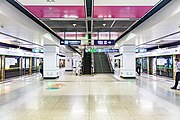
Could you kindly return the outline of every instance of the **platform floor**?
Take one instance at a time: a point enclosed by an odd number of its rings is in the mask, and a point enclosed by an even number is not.
[[[40,74],[35,74],[32,76],[26,76],[24,77],[11,79],[12,82],[5,83],[0,85],[0,120],[179,120],[180,110],[180,91],[173,90],[169,89],[173,84],[172,80],[168,80],[168,78],[159,78],[161,77],[143,75],[135,79],[131,79],[127,80],[115,78],[113,74],[100,74],[93,76],[76,76],[70,72],[65,73],[61,72],[60,78],[53,80],[41,80]],[[51,88],[58,86],[59,89]]]

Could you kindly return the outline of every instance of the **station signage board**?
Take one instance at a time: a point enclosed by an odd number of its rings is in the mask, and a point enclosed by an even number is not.
[[[119,51],[119,49],[96,49],[92,48],[90,49],[86,49],[85,52],[89,52],[94,53],[99,52],[112,53],[118,53]]]
[[[43,53],[44,52],[43,49],[32,49],[32,52],[35,53]]]
[[[94,45],[105,45],[103,46],[111,45],[115,45],[115,41],[113,40],[94,40]]]
[[[143,53],[147,52],[147,49],[136,49],[136,53]]]
[[[60,43],[60,45],[81,45],[81,40],[61,40]]]

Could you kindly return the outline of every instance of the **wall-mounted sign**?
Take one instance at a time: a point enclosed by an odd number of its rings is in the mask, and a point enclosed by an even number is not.
[[[147,49],[136,49],[136,53],[142,53],[147,52]]]
[[[94,40],[94,45],[115,45],[115,41],[113,40]]]
[[[7,55],[12,56],[21,56],[34,57],[41,57],[42,59],[43,55],[42,53],[38,53],[28,52],[22,51],[17,49],[17,50],[10,49],[0,48],[0,55],[5,55],[9,56]]]
[[[81,40],[61,40],[60,43],[60,45],[81,45]]]
[[[170,49],[158,49],[154,51],[142,53],[136,53],[136,57],[138,58],[139,57],[144,57],[157,56],[169,55],[173,55],[180,54],[180,48],[174,48]]]
[[[35,53],[43,53],[44,52],[43,49],[32,49],[32,52]]]
[[[119,49],[101,49],[89,48],[91,49],[86,49],[85,52],[90,52],[94,53],[99,52],[112,53],[119,52]]]

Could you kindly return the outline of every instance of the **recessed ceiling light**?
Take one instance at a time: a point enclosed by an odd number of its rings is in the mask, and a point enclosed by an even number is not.
[[[108,14],[108,18],[111,18],[113,16],[109,15]]]
[[[74,27],[76,27],[76,24],[73,24]]]
[[[103,24],[104,28],[106,25],[107,24]]]

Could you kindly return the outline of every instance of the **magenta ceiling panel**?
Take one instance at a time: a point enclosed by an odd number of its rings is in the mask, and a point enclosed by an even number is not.
[[[140,18],[152,8],[154,6],[95,6],[94,9],[94,18]]]
[[[84,18],[85,16],[84,6],[25,6],[29,11],[33,13],[36,17],[41,18]]]

